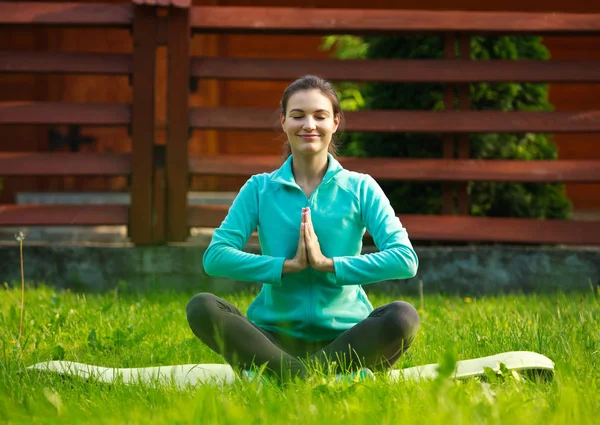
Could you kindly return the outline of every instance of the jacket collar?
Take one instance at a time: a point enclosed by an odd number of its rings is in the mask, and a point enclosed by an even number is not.
[[[297,187],[298,186],[295,180],[292,170],[292,155],[290,155],[282,165],[280,168],[274,171],[271,177],[272,181]],[[343,168],[339,162],[328,152],[328,165],[327,170],[321,182],[325,183],[335,176],[339,172],[343,170]]]

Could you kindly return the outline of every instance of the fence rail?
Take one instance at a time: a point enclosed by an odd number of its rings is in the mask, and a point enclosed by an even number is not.
[[[412,240],[428,240],[470,242],[474,241],[485,242],[503,242],[545,244],[566,244],[597,245],[600,228],[600,222],[578,222],[558,220],[538,220],[511,218],[456,216],[411,215],[407,214],[399,217],[404,225],[408,230]],[[188,225],[198,227],[218,227],[227,213],[228,207],[219,205],[192,205],[190,209]]]
[[[600,35],[600,14],[369,10],[207,6],[161,9],[130,4],[10,2],[0,2],[0,30],[5,27],[59,27],[122,28],[130,31],[134,48],[132,54],[69,52],[0,51],[0,73],[116,75],[130,76],[133,92],[132,104],[47,102],[0,102],[0,125],[48,125],[65,124],[129,127],[133,151],[123,154],[99,153],[0,153],[0,176],[128,176],[130,183],[131,205],[72,206],[68,205],[0,205],[0,226],[65,225],[127,225],[130,238],[136,245],[183,241],[188,237],[190,226],[218,227],[227,212],[228,206],[191,206],[186,203],[190,176],[246,176],[275,169],[282,161],[276,156],[237,155],[219,156],[189,156],[187,145],[191,131],[200,129],[249,130],[275,130],[279,129],[277,108],[188,107],[190,79],[291,80],[310,72],[334,81],[435,82],[444,84],[444,111],[347,111],[347,131],[440,133],[445,152],[443,159],[339,158],[346,168],[369,174],[380,180],[443,181],[443,216],[402,215],[401,219],[415,240],[582,244],[600,245],[600,221],[541,220],[509,218],[470,217],[467,181],[600,183],[600,161],[586,160],[529,161],[479,160],[469,158],[468,134],[489,132],[600,133],[600,111],[510,112],[469,110],[469,82],[600,83],[600,60],[546,61],[470,60],[470,36],[483,34]],[[192,37],[211,33],[312,34],[437,34],[444,38],[444,60],[304,60],[189,56]],[[167,46],[167,121],[155,122],[155,73],[156,47]],[[168,137],[165,149],[154,146],[157,128],[166,130]]]
[[[100,126],[127,126],[131,121],[131,106],[127,104],[85,103],[50,102],[0,102],[0,124],[29,124],[33,125],[56,124],[78,124]]]
[[[549,182],[568,182],[587,183],[600,181],[600,172],[599,161],[591,160],[526,161],[508,160],[425,159],[375,158],[362,158],[344,157],[339,160],[345,168],[370,175],[378,180],[450,181]],[[200,175],[227,176],[248,176],[273,170],[281,164],[281,158],[277,156],[210,155],[212,156],[190,156],[189,173]]]
[[[61,152],[51,153],[26,152],[16,153],[0,153],[0,168],[2,176],[118,176],[131,174],[131,154],[125,153],[85,152],[77,153],[65,153]]]
[[[80,205],[0,205],[0,222],[4,226],[52,226],[59,225],[63,226],[68,225],[92,226],[107,225],[126,225],[128,222],[128,207],[120,205],[100,205],[96,206]]]
[[[10,25],[57,26],[114,27],[131,28],[135,8],[130,4],[114,4],[96,3],[84,4],[72,2],[0,2],[0,25]]]
[[[484,60],[475,61],[459,59],[445,60],[416,60],[388,59],[353,60],[318,59],[280,59],[217,57],[192,57],[191,76],[199,78],[254,80],[293,80],[300,75],[315,74],[332,81],[344,81],[349,79],[348,69],[352,69],[351,80],[357,82],[388,82],[407,83],[426,82],[449,83],[493,82],[506,82],[591,83],[600,82],[600,60],[574,60],[552,61],[522,60],[518,61],[500,60]],[[0,53],[0,70],[2,65]]]
[[[432,112],[426,111],[364,110],[345,112],[347,122],[345,130],[355,132],[381,132],[454,133],[507,133],[538,132],[559,133],[600,132],[600,111],[517,112],[487,111],[467,111],[449,110]],[[193,128],[202,129],[259,130],[274,130],[279,128],[278,111],[272,109],[258,108],[218,108],[198,107],[190,109],[190,123]]]
[[[0,52],[0,73],[37,73],[62,74],[130,75],[133,71],[133,55],[116,53],[58,52],[1,51]]]
[[[457,32],[483,34],[529,34],[582,35],[597,34],[600,30],[600,14],[504,12],[388,10],[332,9],[316,9],[281,7],[253,7],[199,6],[191,9],[191,25],[194,32],[207,33],[328,34],[405,33],[409,32],[432,33]]]

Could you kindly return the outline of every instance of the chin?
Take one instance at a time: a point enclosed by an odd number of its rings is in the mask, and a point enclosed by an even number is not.
[[[317,149],[319,150],[313,149],[304,149],[297,152],[301,155],[310,156],[310,157],[317,156],[322,154],[324,154],[322,153],[327,151],[324,149]]]

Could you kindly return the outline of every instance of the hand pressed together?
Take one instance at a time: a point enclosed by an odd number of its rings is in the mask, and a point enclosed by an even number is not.
[[[303,270],[309,265],[316,270],[334,272],[333,260],[326,257],[322,253],[318,239],[313,226],[311,214],[309,208],[302,208],[302,216],[298,246],[296,254],[294,258],[290,260],[286,260],[284,264],[284,273],[289,272],[297,272]]]

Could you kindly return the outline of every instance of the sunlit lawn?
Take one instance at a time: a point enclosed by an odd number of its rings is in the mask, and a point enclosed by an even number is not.
[[[422,322],[418,338],[407,355],[397,364],[398,368],[436,362],[453,352],[459,360],[518,350],[536,351],[549,357],[556,362],[556,377],[551,383],[535,383],[510,377],[489,383],[473,379],[460,382],[447,380],[393,383],[381,376],[373,383],[315,385],[309,382],[299,382],[283,387],[244,382],[226,387],[199,387],[182,390],[167,387],[117,384],[109,385],[23,372],[26,366],[56,358],[103,366],[134,367],[196,363],[222,363],[222,359],[202,345],[191,333],[186,322],[184,310],[191,293],[93,294],[58,292],[50,288],[28,289],[25,294],[24,336],[18,342],[20,288],[0,289],[0,423],[131,423],[272,424],[276,423],[361,424],[468,424],[480,423],[563,424],[570,425],[600,423],[600,309],[598,294],[517,295],[473,299],[435,296],[406,299],[420,310]],[[253,297],[249,294],[226,297],[244,311]],[[391,298],[372,294],[371,299],[375,306],[388,302]]]

